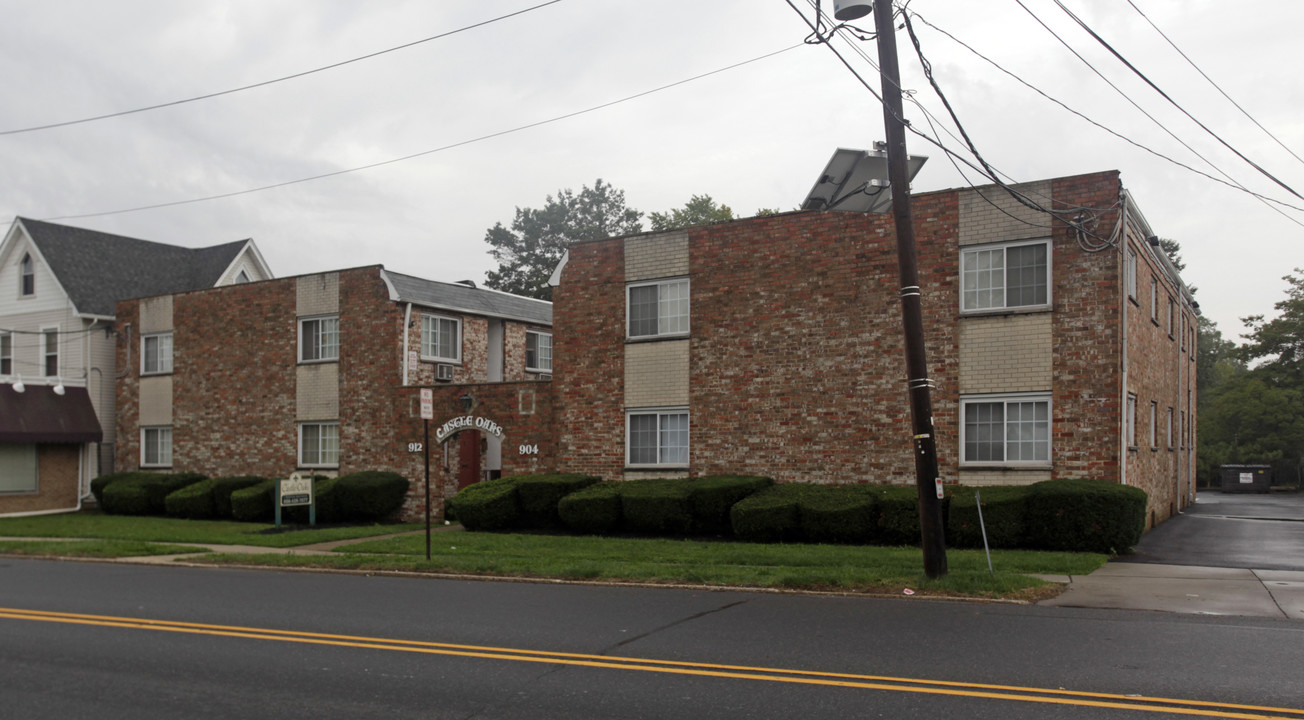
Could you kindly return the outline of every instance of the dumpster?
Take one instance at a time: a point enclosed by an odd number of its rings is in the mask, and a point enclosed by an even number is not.
[[[1273,475],[1271,465],[1224,465],[1220,466],[1221,493],[1268,493],[1271,489]]]

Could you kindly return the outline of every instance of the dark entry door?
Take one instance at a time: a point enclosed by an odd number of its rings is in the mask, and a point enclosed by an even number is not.
[[[458,434],[458,490],[482,480],[481,463],[481,452],[480,431],[466,430]]]

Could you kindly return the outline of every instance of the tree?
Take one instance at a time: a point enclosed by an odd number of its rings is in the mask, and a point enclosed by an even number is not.
[[[726,205],[717,205],[709,195],[693,195],[683,208],[675,209],[667,213],[652,212],[649,216],[652,231],[664,231],[678,228],[722,222],[735,219],[732,210]]]
[[[547,282],[567,248],[573,242],[642,232],[641,212],[626,206],[623,192],[598,178],[592,188],[584,186],[578,194],[569,189],[560,190],[555,197],[547,196],[545,206],[539,209],[517,207],[510,231],[498,222],[486,232],[485,240],[490,246],[490,254],[498,263],[498,270],[488,272],[486,283],[488,287],[520,295],[548,300],[552,297]]]
[[[1166,254],[1179,273],[1185,270],[1186,265],[1181,256],[1181,252],[1180,243],[1174,240],[1161,237],[1158,241],[1160,247]]]
[[[1288,282],[1287,298],[1274,305],[1280,314],[1271,320],[1265,320],[1262,314],[1241,319],[1251,331],[1244,336],[1248,342],[1242,350],[1246,359],[1263,361],[1255,368],[1266,373],[1276,381],[1287,386],[1304,392],[1304,269],[1295,268],[1299,276],[1287,275],[1283,278]]]

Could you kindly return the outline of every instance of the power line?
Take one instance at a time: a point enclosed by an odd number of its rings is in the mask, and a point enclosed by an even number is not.
[[[1303,196],[1255,162],[1247,157],[1200,121],[1168,95],[1083,21],[1079,18],[1059,0],[1053,0],[1071,18],[1129,69],[1166,100],[1212,137],[1262,174],[1298,198],[1304,200]]]
[[[584,109],[432,149],[364,165],[237,191],[181,200],[107,211],[42,218],[49,221],[79,219],[114,215],[190,204],[245,195],[283,187],[337,176],[397,163],[554,123],[607,108],[757,62],[805,46],[798,44],[747,60],[658,87]]]
[[[1261,124],[1246,110],[1239,104],[1211,78],[1189,57],[1131,0],[1126,0],[1156,32],[1168,42],[1171,47],[1221,94],[1249,120],[1277,143],[1281,147],[1298,161],[1304,163],[1304,160]]]
[[[535,6],[429,37],[324,66],[265,81],[230,89],[163,103],[84,118],[16,129],[0,131],[0,136],[18,134],[63,127],[145,112],[214,98],[274,84],[337,68],[354,63],[412,47],[501,21],[561,2],[563,0],[550,0]]]

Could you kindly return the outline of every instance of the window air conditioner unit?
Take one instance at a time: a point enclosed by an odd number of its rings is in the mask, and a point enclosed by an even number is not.
[[[540,380],[552,380],[552,374],[548,373],[538,374],[537,378]]]
[[[454,372],[453,366],[449,364],[441,364],[436,365],[436,381],[447,382],[453,380]]]

